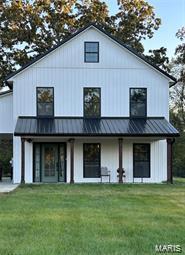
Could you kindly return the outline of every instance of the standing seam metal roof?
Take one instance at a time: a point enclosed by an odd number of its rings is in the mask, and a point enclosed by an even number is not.
[[[82,117],[59,117],[43,119],[44,118],[30,117],[19,117],[16,126],[14,134],[16,136],[141,136],[145,137],[150,136],[159,136],[170,137],[179,136],[178,131],[164,118],[157,118],[135,119],[115,117],[114,118],[104,117],[97,119],[86,119]]]

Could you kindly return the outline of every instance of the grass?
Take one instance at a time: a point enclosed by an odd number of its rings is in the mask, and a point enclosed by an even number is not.
[[[62,254],[69,255],[107,255],[111,254],[118,255],[144,255],[155,254],[155,244],[180,244],[183,250],[181,254],[185,254],[185,182],[180,184],[178,179],[175,185],[160,184],[152,185],[145,184],[141,185],[101,185],[97,184],[67,185],[51,185],[47,184],[43,185],[28,185],[20,186],[14,193],[0,195],[0,255],[58,255]]]
[[[174,184],[184,184],[185,186],[185,178],[175,177],[174,179],[173,177]]]

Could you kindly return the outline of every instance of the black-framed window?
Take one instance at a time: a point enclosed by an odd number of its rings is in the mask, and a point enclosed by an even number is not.
[[[147,115],[147,89],[145,88],[130,88],[130,117],[140,118],[148,116]]]
[[[84,61],[87,63],[95,63],[99,62],[99,42],[85,42],[84,45]]]
[[[89,118],[99,118],[101,115],[101,89],[99,88],[84,88],[84,117]]]
[[[52,87],[37,87],[37,116],[42,117],[53,117],[54,115],[54,88]]]
[[[134,178],[150,178],[150,144],[134,144],[133,147],[133,170]]]
[[[83,155],[84,173],[84,178],[99,178],[100,176],[100,169],[101,165],[100,160],[101,162],[101,155],[100,157],[101,151],[101,147],[99,143],[85,143],[83,146]]]

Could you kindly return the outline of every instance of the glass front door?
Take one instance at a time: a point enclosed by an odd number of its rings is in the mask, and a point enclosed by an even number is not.
[[[42,181],[45,182],[57,182],[58,180],[58,160],[57,145],[49,144],[44,144],[42,147]]]
[[[37,182],[65,182],[66,180],[66,144],[64,143],[58,144],[60,143],[35,143],[34,146],[34,181]]]

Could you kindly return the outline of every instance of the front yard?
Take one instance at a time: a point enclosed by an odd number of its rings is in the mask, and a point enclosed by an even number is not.
[[[172,244],[181,245],[183,250],[181,254],[185,254],[185,183],[178,182],[176,185],[105,185],[94,184],[72,185],[46,185],[29,185],[21,186],[14,193],[0,195],[0,255],[58,255],[62,254],[67,255],[102,255],[107,255],[111,254],[120,255],[134,255],[155,254],[155,244]]]

